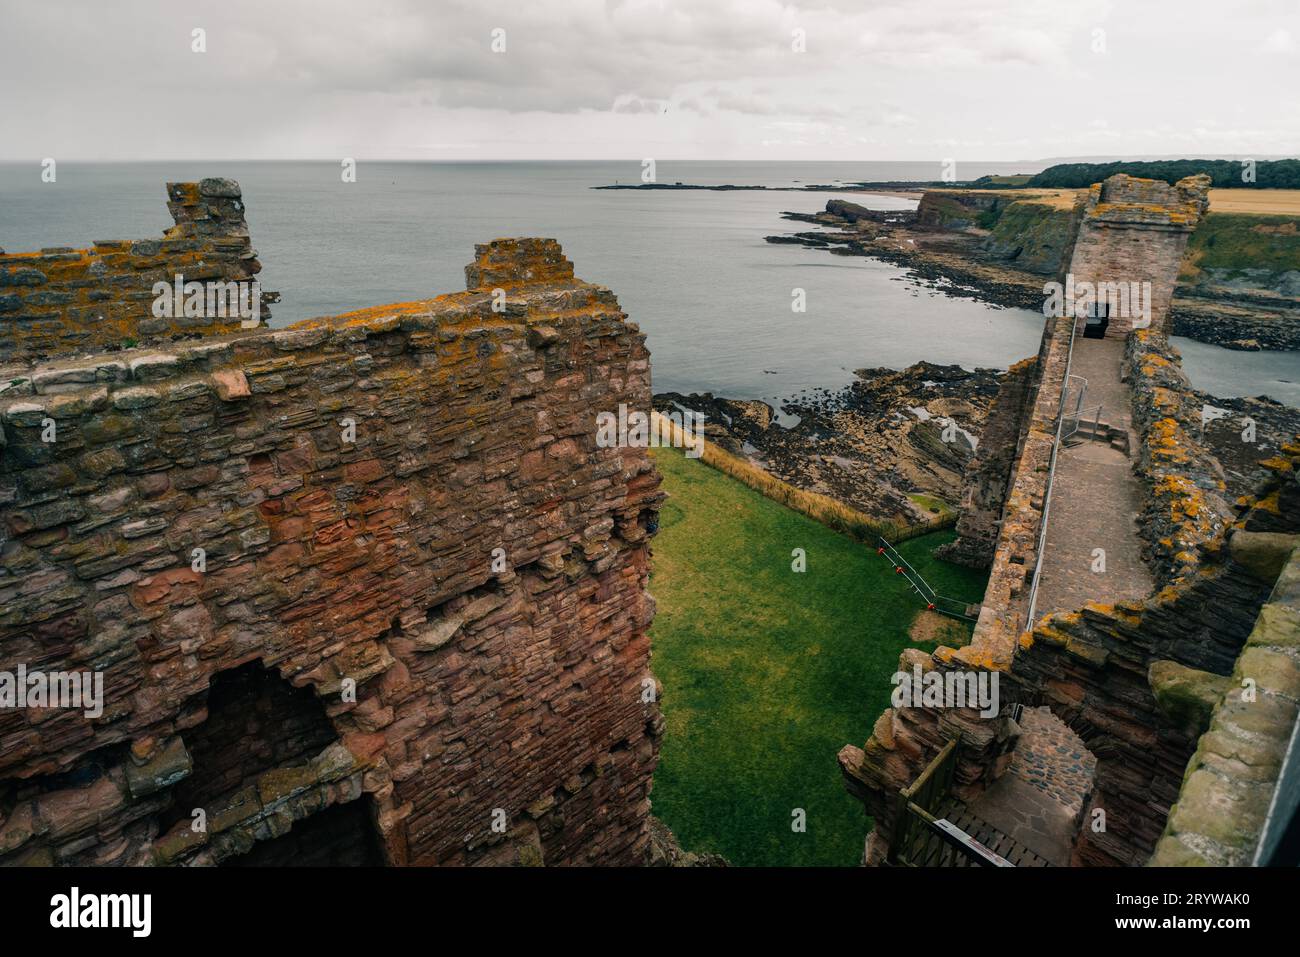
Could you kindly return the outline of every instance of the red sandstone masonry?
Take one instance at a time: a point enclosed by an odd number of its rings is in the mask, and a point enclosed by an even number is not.
[[[7,369],[0,411],[6,443],[0,463],[0,668],[103,669],[107,702],[98,720],[70,711],[0,711],[0,863],[212,863],[281,833],[322,808],[370,795],[386,859],[394,863],[641,863],[649,840],[649,791],[662,723],[658,705],[642,701],[649,670],[648,526],[663,495],[645,450],[597,448],[594,418],[619,404],[649,408],[649,365],[643,337],[608,290],[577,280],[553,240],[504,240],[478,247],[467,293],[381,307],[295,326]],[[208,807],[209,831],[195,835],[184,820],[160,834],[172,785],[191,774],[186,733],[206,720],[206,690],[214,675],[252,661],[315,693],[338,738],[306,764],[264,773]],[[190,570],[195,547],[206,549],[206,573]],[[46,418],[58,424],[55,444],[39,439]],[[489,827],[499,807],[509,823],[506,835]],[[504,312],[491,309],[497,287],[508,289]],[[344,419],[355,422],[356,443],[342,441]],[[493,573],[494,549],[504,549],[506,571]]]

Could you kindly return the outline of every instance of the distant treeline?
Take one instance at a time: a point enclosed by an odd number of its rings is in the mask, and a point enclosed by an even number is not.
[[[1174,160],[1061,164],[1052,166],[1031,177],[1026,184],[1030,187],[1085,188],[1117,173],[1123,173],[1138,177],[1165,181],[1171,184],[1185,177],[1202,173],[1210,175],[1214,188],[1241,188],[1300,189],[1300,158],[1271,161],[1257,161],[1254,165],[1254,182],[1242,178],[1250,169],[1239,160]]]

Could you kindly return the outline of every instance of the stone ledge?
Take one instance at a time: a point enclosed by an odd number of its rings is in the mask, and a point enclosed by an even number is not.
[[[1186,865],[1244,866],[1251,863],[1279,776],[1287,746],[1300,714],[1300,610],[1292,593],[1295,582],[1300,581],[1300,549],[1293,549],[1269,603],[1262,610],[1212,715],[1208,731],[1202,737],[1188,767],[1183,786],[1150,863],[1155,866]],[[1255,683],[1253,699],[1247,690],[1247,678]]]

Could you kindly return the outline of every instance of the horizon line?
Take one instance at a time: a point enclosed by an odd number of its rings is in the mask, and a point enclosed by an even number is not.
[[[1135,154],[1136,158],[1104,154],[1080,157],[1047,157],[1028,159],[955,159],[960,164],[1005,165],[1178,161],[1235,161],[1243,159],[1274,161],[1300,158],[1298,154],[1199,154]],[[54,158],[60,163],[135,164],[162,163],[340,163],[345,157],[230,157],[93,158],[77,157],[64,159]],[[641,163],[643,159],[634,157],[563,158],[513,157],[437,158],[389,157],[347,157],[359,163],[413,163],[436,164],[479,163],[609,163],[618,162]],[[711,163],[822,163],[855,164],[882,163],[935,164],[944,162],[933,158],[915,159],[811,159],[654,157],[656,163],[706,162]],[[0,158],[0,165],[40,164],[46,157]]]

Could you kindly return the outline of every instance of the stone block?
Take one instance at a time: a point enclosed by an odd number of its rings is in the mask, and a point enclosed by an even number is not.
[[[180,737],[173,737],[149,759],[138,765],[131,762],[125,764],[126,781],[132,797],[138,799],[174,785],[188,775],[192,769],[192,761]]]

